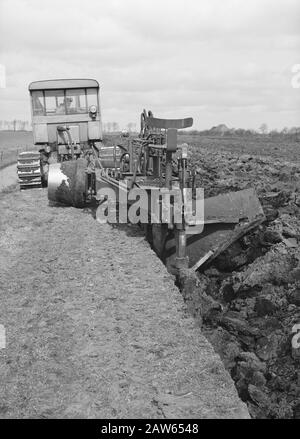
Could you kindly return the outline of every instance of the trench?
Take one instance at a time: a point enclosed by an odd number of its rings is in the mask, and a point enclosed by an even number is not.
[[[247,404],[250,416],[255,419],[300,419],[300,375],[299,370],[300,351],[292,349],[290,330],[294,322],[299,322],[300,315],[299,310],[300,301],[299,292],[288,277],[291,270],[299,277],[298,259],[292,254],[283,262],[282,256],[286,254],[280,242],[277,248],[270,251],[269,247],[257,249],[252,254],[246,262],[245,248],[241,250],[240,243],[236,243],[202,272],[195,273],[188,269],[176,276],[174,282],[181,294],[189,312],[205,337],[220,357],[226,370],[229,372],[241,401]],[[234,286],[235,276],[247,278],[248,274],[243,273],[248,270],[256,273],[259,285],[246,285],[241,282],[237,290]],[[266,226],[261,226],[260,231],[254,231],[248,239],[256,241],[257,235],[269,234]],[[273,269],[280,272],[278,279],[268,278],[268,264],[273,264]],[[241,267],[233,269],[232,254],[241,258]],[[276,294],[281,294],[281,303],[276,303]],[[227,273],[225,269],[231,268],[233,272]]]
[[[294,210],[294,198],[289,199],[287,194],[279,192],[272,202],[261,197],[261,202],[267,215],[266,222],[237,241],[210,264],[196,274],[190,270],[183,271],[174,281],[184,300],[188,310],[206,338],[220,357],[226,370],[229,372],[241,400],[247,404],[251,417],[257,419],[300,419],[300,375],[299,370],[300,350],[292,348],[293,326],[300,322],[300,255],[294,238],[300,230],[300,225],[296,222],[288,224],[284,230],[278,228],[281,207],[285,212],[288,201]],[[127,225],[113,227],[129,229]]]
[[[230,374],[240,398],[247,405],[251,417],[257,419],[300,419],[300,346],[295,348],[292,341],[300,340],[300,336],[295,334],[300,322],[300,253],[297,239],[300,237],[299,205],[294,193],[285,191],[278,191],[271,197],[260,196],[260,200],[266,214],[266,221],[235,242],[214,260],[196,273],[188,269],[183,271],[175,278],[175,284],[181,293],[188,310],[205,336],[221,359],[226,369]]]

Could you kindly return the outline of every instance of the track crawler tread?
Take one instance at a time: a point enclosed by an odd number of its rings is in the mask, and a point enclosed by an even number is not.
[[[40,157],[40,153],[35,151],[27,151],[19,154],[17,164],[17,172],[19,181],[20,189],[23,189],[37,187],[42,187],[42,174]]]

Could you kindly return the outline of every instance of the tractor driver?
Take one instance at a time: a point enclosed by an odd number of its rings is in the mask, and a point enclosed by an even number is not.
[[[68,111],[70,107],[73,100],[71,97],[66,97],[62,103],[58,106],[56,110],[56,114],[64,114],[65,112],[65,108],[67,109],[67,113],[70,111]]]

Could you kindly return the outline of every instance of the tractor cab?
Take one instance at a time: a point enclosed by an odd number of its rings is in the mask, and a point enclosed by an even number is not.
[[[47,154],[56,152],[58,161],[62,161],[80,157],[83,152],[89,149],[92,145],[97,146],[97,142],[102,142],[101,115],[99,101],[99,85],[97,81],[92,79],[63,79],[61,80],[49,80],[32,82],[29,86],[29,90],[31,98],[32,120],[34,143],[37,145],[41,145],[41,149]]]

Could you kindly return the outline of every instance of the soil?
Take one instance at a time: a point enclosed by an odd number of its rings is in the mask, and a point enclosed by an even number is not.
[[[0,322],[6,329],[6,348],[0,350],[0,418],[249,418],[248,410],[238,397],[233,382],[220,359],[186,310],[182,297],[171,276],[136,227],[114,227],[98,224],[91,209],[82,210],[49,205],[45,188],[20,192],[16,190],[0,195],[0,293],[1,297]]]

